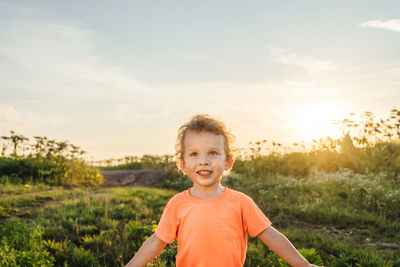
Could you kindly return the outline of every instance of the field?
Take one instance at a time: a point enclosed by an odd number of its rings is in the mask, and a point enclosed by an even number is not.
[[[190,180],[178,172],[172,155],[132,157],[102,162],[96,167],[89,165],[79,157],[85,153],[66,141],[58,142],[42,137],[35,137],[37,143],[29,144],[23,143],[26,138],[11,131],[11,136],[3,136],[3,153],[0,159],[0,266],[122,266],[129,261],[144,241],[154,232],[166,203],[173,195],[190,187]],[[342,122],[348,128],[361,127],[353,139],[348,134],[337,140],[327,137],[314,142],[310,150],[301,144],[293,144],[292,148],[285,147],[278,143],[264,140],[251,143],[250,150],[240,151],[230,174],[222,179],[222,183],[251,197],[272,222],[274,227],[283,233],[309,262],[326,266],[400,266],[400,110],[392,109],[390,117],[385,120],[377,120],[368,111],[362,125],[346,119]],[[167,176],[153,187],[101,187],[103,180],[99,166],[109,169],[164,169]],[[287,266],[282,261],[256,238],[249,238],[245,266]],[[167,246],[157,258],[152,261],[151,266],[174,266],[177,247],[176,242]],[[7,148],[12,148],[8,156],[3,155]]]
[[[2,223],[0,227],[1,244],[0,249],[0,266],[7,266],[53,266],[121,266],[129,260],[145,239],[153,233],[164,206],[170,197],[179,191],[156,188],[133,187],[107,188],[98,187],[69,189],[42,185],[15,185],[0,185],[0,219]],[[329,266],[400,266],[400,191],[394,182],[382,174],[377,176],[357,174],[347,170],[329,174],[315,171],[301,179],[287,176],[275,175],[260,178],[234,173],[224,179],[224,184],[250,195],[270,219],[275,227],[286,235],[309,260]],[[249,238],[248,251],[245,266],[283,266],[282,262],[257,239]],[[173,242],[152,262],[152,266],[173,266],[177,245]],[[188,186],[187,178],[183,177],[168,178],[160,187],[178,188]]]

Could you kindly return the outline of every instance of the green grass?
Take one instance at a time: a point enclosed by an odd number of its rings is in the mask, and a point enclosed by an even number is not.
[[[4,214],[0,228],[0,256],[5,256],[1,266],[23,266],[27,265],[60,266],[122,266],[128,262],[146,238],[152,234],[167,202],[177,191],[143,187],[67,189],[56,187],[0,185],[0,208]],[[399,229],[399,187],[383,175],[374,177],[343,171],[332,174],[314,172],[306,178],[302,179],[280,176],[274,176],[259,178],[234,173],[229,177],[223,179],[224,183],[251,196],[270,219],[275,227],[287,236],[306,258],[316,263],[322,263],[326,266],[400,266]],[[281,260],[256,238],[249,238],[248,250],[245,266],[285,266]],[[176,242],[167,246],[159,256],[152,262],[151,266],[173,266],[177,248]],[[30,255],[29,263],[24,255]]]
[[[26,196],[18,194],[13,196],[9,194],[0,201],[0,206],[3,211],[8,211],[4,225],[0,227],[5,233],[17,222],[23,225],[24,229],[40,229],[40,234],[37,243],[44,247],[43,253],[49,252],[47,259],[52,260],[55,265],[84,266],[121,266],[129,260],[147,237],[151,235],[166,203],[175,192],[166,190],[139,188],[93,188],[89,189],[61,189],[36,191]],[[22,238],[26,231],[21,231],[6,239],[0,235],[0,241],[4,239],[0,246],[5,251],[9,251],[11,247],[16,251],[25,251],[29,254],[33,248],[22,247],[13,241]],[[23,263],[21,254],[10,266]],[[25,209],[22,214],[19,209]]]
[[[52,190],[56,188],[49,185],[41,184],[34,184],[36,185],[28,184],[24,184],[23,186],[15,184],[8,184],[6,185],[0,185],[0,197],[4,197],[8,195],[14,195],[30,193],[41,191],[50,190]]]

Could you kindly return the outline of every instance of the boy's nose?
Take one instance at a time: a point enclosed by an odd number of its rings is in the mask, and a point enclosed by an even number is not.
[[[204,165],[202,164],[206,165],[210,164],[210,162],[208,158],[209,157],[203,156],[205,157],[201,157],[200,160],[200,164],[201,164]]]

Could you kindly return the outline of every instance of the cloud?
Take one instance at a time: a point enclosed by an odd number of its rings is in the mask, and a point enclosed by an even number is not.
[[[337,70],[339,67],[337,63],[332,61],[324,60],[320,60],[313,57],[300,55],[293,53],[289,52],[285,49],[269,46],[267,49],[270,59],[274,62],[282,64],[297,66],[302,68],[308,72],[312,74],[322,73],[324,72]]]
[[[66,116],[70,117],[74,114],[83,113],[89,116],[100,116],[99,109],[106,103],[123,101],[128,98],[137,104],[157,96],[157,89],[141,82],[130,72],[111,62],[100,48],[106,42],[101,34],[77,23],[58,21],[48,18],[46,11],[17,5],[13,5],[10,10],[19,16],[6,18],[0,16],[0,65],[1,95],[10,99],[16,108],[22,107],[21,103],[29,99],[32,105],[36,105],[48,110],[69,110]],[[29,16],[23,17],[24,13],[34,14]]]
[[[17,130],[21,130],[31,128],[39,128],[45,126],[49,124],[55,124],[60,123],[64,120],[62,118],[47,116],[37,116],[30,112],[26,112],[18,110],[13,106],[11,105],[0,103],[0,130],[2,131]]]
[[[101,54],[96,51],[96,43],[101,42],[101,38],[95,32],[76,26],[67,25],[62,23],[21,20],[0,22],[0,57],[4,60],[0,61],[0,68],[8,72],[5,80],[1,85],[20,87],[54,92],[54,88],[66,89],[79,94],[93,90],[97,92],[104,90],[141,91],[147,88],[121,69],[115,66],[106,63]],[[20,80],[21,74],[24,74],[25,80]]]
[[[148,117],[162,117],[167,116],[171,113],[167,110],[160,110],[148,108],[144,108],[126,104],[125,104],[118,103],[113,105],[113,111],[109,114],[109,118],[115,118],[119,120],[134,119]]]
[[[364,27],[378,28],[385,29],[397,32],[400,32],[400,19],[391,19],[384,21],[377,19],[379,20],[370,20],[362,23],[361,26]]]

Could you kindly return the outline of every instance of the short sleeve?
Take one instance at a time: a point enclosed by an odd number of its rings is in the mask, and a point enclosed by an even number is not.
[[[256,204],[250,197],[246,196],[245,198],[243,210],[243,218],[244,224],[247,230],[247,233],[252,237],[258,236],[258,235],[270,226],[271,226],[271,222],[270,221],[259,208]]]
[[[155,231],[156,236],[161,240],[167,243],[172,243],[176,237],[179,225],[179,223],[177,217],[176,209],[176,205],[174,205],[174,198],[172,198],[167,204],[164,210],[159,222]]]

